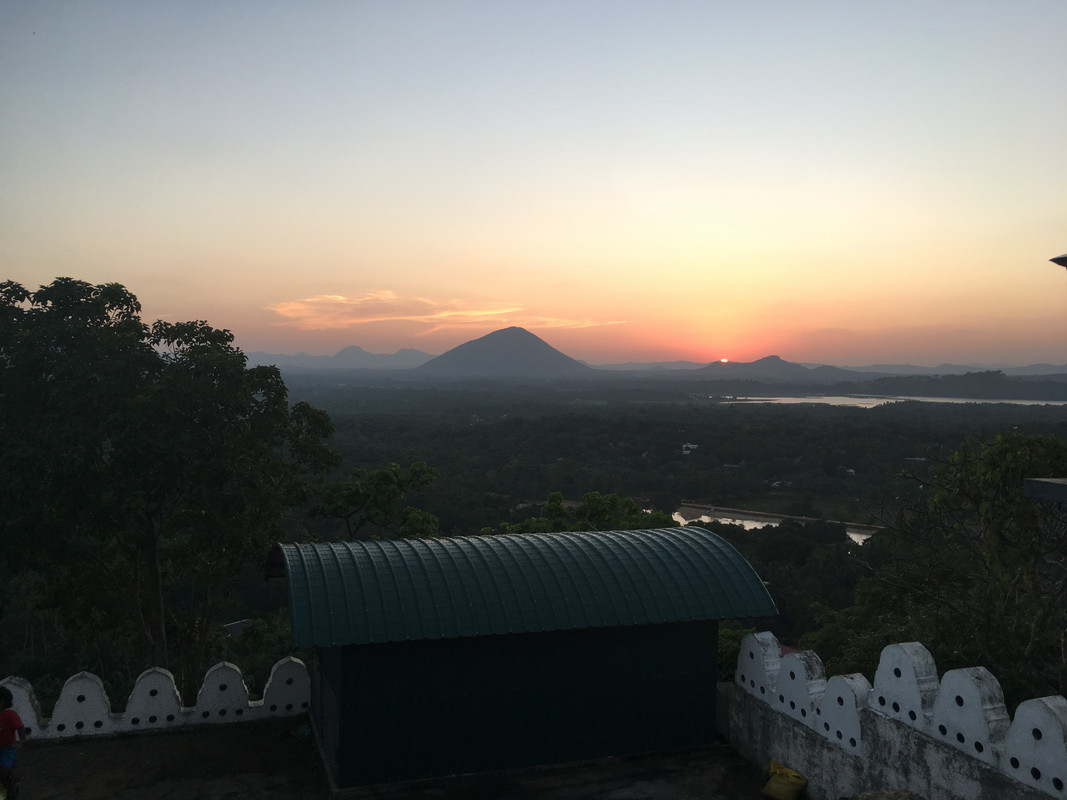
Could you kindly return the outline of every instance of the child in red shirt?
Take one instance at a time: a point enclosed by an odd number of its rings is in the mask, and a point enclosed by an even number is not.
[[[12,708],[13,696],[7,687],[0,686],[0,791],[9,800],[16,800],[18,793],[17,780],[13,777],[17,749],[21,746],[28,733],[20,717]]]

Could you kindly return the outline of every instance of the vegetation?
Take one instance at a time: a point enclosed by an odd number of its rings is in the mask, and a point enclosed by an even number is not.
[[[818,614],[819,628],[804,640],[842,670],[869,669],[882,645],[892,640],[922,642],[930,649],[941,669],[985,665],[1002,683],[1010,701],[1052,694],[1067,694],[1067,610],[1061,601],[1067,588],[1067,514],[1059,504],[1032,500],[1023,493],[1026,478],[1067,474],[1067,444],[1060,438],[1024,436],[1012,432],[985,442],[968,441],[924,481],[922,499],[904,508],[895,522],[861,551],[868,574],[858,585],[855,602],[847,607],[827,603]]]
[[[498,529],[483,529],[482,534],[494,534],[545,533],[567,531],[586,531],[631,530],[678,526],[670,514],[660,511],[645,511],[631,498],[620,498],[614,494],[602,495],[596,491],[585,494],[581,502],[567,505],[561,492],[554,492],[549,495],[546,503],[540,507],[538,516],[529,516],[519,522],[501,524]]]
[[[324,444],[332,428],[328,416],[304,403],[289,404],[284,383],[276,368],[246,368],[244,355],[232,345],[232,334],[200,322],[143,324],[137,299],[122,287],[60,279],[33,293],[10,281],[0,285],[0,430],[3,434],[0,480],[6,488],[0,520],[9,608],[22,625],[22,647],[5,647],[5,668],[25,674],[54,670],[56,662],[126,678],[153,664],[170,666],[190,687],[202,676],[207,654],[218,647],[220,616],[233,596],[234,578],[250,562],[260,559],[283,530],[284,510],[307,499],[310,477],[324,473],[336,460]]]
[[[165,665],[194,687],[206,664],[227,656],[247,667],[256,681],[288,647],[283,587],[263,583],[261,563],[272,541],[664,527],[684,502],[784,513],[799,518],[757,531],[708,522],[745,555],[768,584],[782,615],[770,625],[780,639],[816,649],[832,672],[873,672],[881,648],[894,641],[919,640],[931,648],[941,668],[985,664],[1015,699],[1067,690],[1064,650],[1067,531],[1062,509],[1024,497],[1024,478],[1067,474],[1067,421],[1059,407],[901,402],[870,409],[808,405],[731,404],[698,381],[412,383],[390,377],[282,376],[271,367],[250,368],[228,332],[196,322],[144,324],[137,299],[123,287],[61,279],[33,293],[12,282],[0,284],[0,476],[7,490],[0,501],[0,673],[28,675],[45,694],[71,673],[86,668],[125,688],[146,665]],[[887,526],[860,547],[834,519]],[[763,620],[723,625],[722,652],[734,652],[744,632]],[[243,634],[230,637],[221,624],[240,620]]]

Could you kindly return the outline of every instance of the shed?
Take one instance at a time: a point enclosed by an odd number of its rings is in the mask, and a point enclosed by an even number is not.
[[[715,734],[715,689],[718,619],[772,616],[778,613],[766,589],[747,561],[723,539],[700,527],[647,530],[507,535],[429,539],[277,545],[271,556],[273,571],[288,578],[294,645],[314,649],[312,717],[333,782],[341,787],[695,746],[711,741]]]

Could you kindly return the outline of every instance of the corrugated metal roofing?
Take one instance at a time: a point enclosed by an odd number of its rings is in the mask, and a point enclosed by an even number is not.
[[[766,589],[750,565],[729,543],[701,528],[666,528],[650,530],[504,535],[453,538],[277,545],[273,557],[283,559],[288,579],[294,644],[299,647],[355,644],[774,615],[778,613]]]

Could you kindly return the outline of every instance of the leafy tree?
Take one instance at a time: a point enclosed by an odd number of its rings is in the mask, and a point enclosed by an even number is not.
[[[856,606],[839,612],[821,611],[823,629],[805,643],[826,649],[832,658],[870,663],[876,656],[862,642],[920,640],[930,649],[942,669],[982,664],[1000,679],[1010,700],[1067,692],[1067,609],[1062,602],[1067,590],[1067,515],[1060,505],[1032,500],[1023,493],[1026,478],[1067,475],[1067,444],[1062,439],[1010,433],[982,443],[969,440],[923,484],[923,499],[905,509],[892,527],[877,535],[862,549],[874,574],[859,585]],[[855,637],[856,630],[877,635]]]
[[[312,509],[314,516],[343,520],[349,540],[356,537],[368,525],[373,527],[377,535],[399,520],[399,535],[404,536],[432,536],[437,530],[437,518],[419,508],[399,506],[406,496],[432,483],[439,476],[436,470],[419,461],[412,463],[406,471],[397,464],[391,463],[384,468],[372,470],[360,468],[354,469],[349,480],[331,483],[322,488]]]
[[[603,495],[597,492],[591,492],[584,495],[580,503],[568,506],[564,502],[562,492],[549,493],[547,502],[539,508],[540,516],[531,516],[519,522],[501,524],[499,532],[511,534],[516,533],[539,533],[569,531],[597,531],[673,527],[678,526],[669,514],[658,511],[646,512],[631,498],[621,498],[613,494]],[[496,532],[486,528],[482,533],[486,534]]]
[[[229,331],[214,329],[203,321],[143,324],[137,298],[119,284],[96,285],[61,277],[33,293],[10,281],[0,284],[0,479],[5,487],[0,514],[0,533],[8,562],[43,576],[42,603],[51,607],[65,634],[80,639],[82,649],[107,642],[121,671],[134,674],[148,664],[167,665],[194,682],[217,635],[218,615],[232,594],[233,578],[244,564],[264,556],[272,540],[281,535],[285,508],[306,501],[310,477],[332,467],[336,458],[324,445],[332,429],[328,416],[303,402],[290,406],[280,373],[273,367],[248,368]]]

